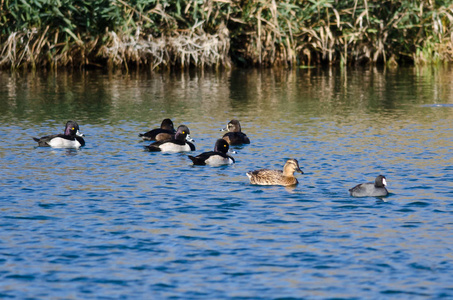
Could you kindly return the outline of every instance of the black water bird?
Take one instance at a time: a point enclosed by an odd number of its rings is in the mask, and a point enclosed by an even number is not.
[[[42,147],[65,148],[78,148],[85,145],[85,142],[83,138],[83,134],[79,132],[79,126],[77,122],[73,121],[68,121],[65,126],[64,134],[58,134],[45,136],[38,138],[33,137],[34,141],[38,142],[38,146]]]
[[[176,130],[174,129],[174,125],[171,119],[167,118],[162,121],[160,128],[153,129],[145,133],[139,135],[143,140],[150,141],[162,141],[169,140],[175,136]]]
[[[241,126],[238,120],[233,119],[228,123],[226,128],[222,129],[224,130],[228,130],[228,131],[222,138],[226,141],[227,141],[229,145],[233,145],[250,144],[250,141],[246,134],[241,131]]]
[[[386,188],[387,183],[386,178],[385,176],[381,175],[380,175],[376,177],[375,182],[371,182],[359,184],[349,190],[351,196],[356,197],[384,197],[388,195],[389,194],[387,189]]]
[[[158,151],[167,152],[178,152],[195,151],[195,147],[193,143],[189,142],[186,138],[189,136],[190,132],[189,128],[184,125],[180,125],[177,130],[174,137],[169,140],[155,142],[145,147],[146,150],[154,152]]]
[[[221,165],[231,164],[235,163],[234,158],[227,154],[229,148],[229,144],[223,139],[218,139],[215,144],[214,151],[205,152],[197,156],[188,156],[192,161],[194,165],[212,165],[216,166]]]

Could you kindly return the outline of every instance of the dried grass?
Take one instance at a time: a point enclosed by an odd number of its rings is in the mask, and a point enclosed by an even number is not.
[[[139,65],[148,65],[153,69],[160,67],[177,66],[184,68],[192,65],[197,67],[214,66],[230,67],[231,65],[228,53],[230,45],[229,42],[229,32],[225,26],[221,27],[217,34],[211,35],[203,31],[201,27],[201,22],[196,26],[190,30],[179,32],[177,35],[168,37],[165,36],[156,38],[149,34],[142,34],[139,27],[133,36],[129,35],[119,35],[114,32],[107,32],[108,42],[99,50],[99,55],[104,58],[108,59],[110,65],[123,65],[127,68],[128,62],[133,62]]]
[[[49,27],[46,27],[43,33],[39,34],[36,29],[28,30],[20,32],[15,32],[9,35],[7,40],[1,49],[1,54],[0,67],[9,67],[15,69],[22,67],[26,68],[30,67],[34,69],[40,66],[44,67],[49,66],[53,67],[62,66],[81,66],[90,64],[89,55],[96,47],[98,40],[83,42],[79,39],[79,41],[75,43],[68,42],[56,43],[51,42],[48,32]],[[55,38],[55,42],[58,42],[58,31]]]
[[[102,66],[105,62],[111,68],[117,66],[124,68],[148,66],[152,69],[175,67],[179,68],[196,67],[231,67],[231,54],[235,61],[240,61],[252,66],[295,66],[327,63],[332,64],[381,63],[394,65],[403,60],[410,60],[418,64],[453,61],[453,4],[441,2],[420,0],[414,1],[404,0],[381,3],[365,0],[276,1],[272,0],[235,1],[227,0],[183,1],[165,3],[139,0],[135,6],[124,0],[116,0],[111,3],[101,0],[96,0],[89,5],[105,7],[105,15],[98,16],[101,24],[112,19],[116,20],[112,29],[101,27],[96,32],[80,31],[75,20],[68,20],[58,27],[49,26],[20,30],[11,30],[9,34],[0,38],[0,67],[25,68],[72,66],[79,67],[91,65]],[[33,12],[52,22],[45,11],[35,8]],[[15,18],[5,9],[0,12],[5,20]],[[17,1],[15,10],[20,12],[23,4]],[[58,7],[61,14],[65,16],[66,7]]]

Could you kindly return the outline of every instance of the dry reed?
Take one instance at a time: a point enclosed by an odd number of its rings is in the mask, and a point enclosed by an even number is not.
[[[170,3],[157,1],[139,0],[135,2],[98,0],[86,3],[90,7],[75,6],[68,0],[55,2],[51,0],[48,4],[58,8],[55,16],[49,16],[45,8],[21,2],[2,2],[0,13],[0,67],[20,68],[105,66],[125,68],[147,66],[153,69],[173,67],[230,67],[232,63],[255,66],[279,66],[293,67],[298,65],[331,64],[381,63],[394,65],[406,61],[422,64],[453,61],[453,3],[445,1],[402,0],[382,3],[368,0],[347,0],[343,1],[323,0],[314,1],[302,0],[275,1],[271,0],[235,1],[231,0],[179,1]],[[95,10],[99,13],[84,18],[80,11],[88,14]]]

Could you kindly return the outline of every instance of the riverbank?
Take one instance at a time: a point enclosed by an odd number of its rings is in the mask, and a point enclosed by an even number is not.
[[[83,68],[147,68],[151,69],[196,67],[229,68],[233,66],[248,67],[293,67],[324,64],[385,64],[389,65],[447,63],[453,61],[453,4],[449,1],[400,1],[376,2],[352,0],[344,1],[299,1],[291,0],[280,2],[274,0],[256,1],[230,1],[224,0],[171,2],[137,0],[132,2],[99,0],[87,2],[65,0],[27,3],[17,1],[1,3],[0,20],[0,68],[55,68],[60,67]]]

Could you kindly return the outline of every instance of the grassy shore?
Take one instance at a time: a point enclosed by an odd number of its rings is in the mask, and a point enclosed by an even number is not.
[[[13,68],[99,67],[119,68],[144,67],[152,69],[197,67],[228,68],[234,65],[249,67],[261,66],[266,67],[278,66],[291,67],[321,64],[432,64],[453,62],[453,5],[451,1],[433,0],[426,1],[314,0],[288,0],[284,1],[268,0],[193,0],[169,0],[165,1],[125,0],[0,0],[0,68]]]

